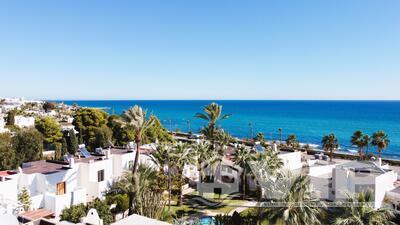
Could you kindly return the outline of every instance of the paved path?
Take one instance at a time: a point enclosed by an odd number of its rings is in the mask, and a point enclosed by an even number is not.
[[[246,202],[241,206],[234,209],[229,212],[228,215],[232,215],[235,211],[239,213],[240,213],[244,211],[250,207],[253,207],[257,205],[257,202],[253,201],[250,201]]]

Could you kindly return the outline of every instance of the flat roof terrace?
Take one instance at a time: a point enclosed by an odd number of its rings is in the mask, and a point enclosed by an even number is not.
[[[45,174],[50,174],[70,169],[66,166],[69,164],[61,161],[57,162],[53,161],[39,160],[41,161],[36,161],[25,163],[23,164],[22,169],[23,173],[28,174],[38,173]]]

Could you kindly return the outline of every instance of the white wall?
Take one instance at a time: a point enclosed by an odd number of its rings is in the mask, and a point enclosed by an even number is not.
[[[0,199],[6,199],[17,202],[18,200],[18,178],[18,176],[14,176],[14,175],[10,177],[10,180],[8,180],[0,181]]]
[[[299,169],[302,168],[301,156],[301,152],[286,152],[278,155],[279,158],[282,159],[282,160],[284,164],[283,168],[291,170]]]
[[[87,163],[79,163],[81,168],[79,171],[79,177],[78,184],[81,186],[86,188],[87,192],[87,200],[90,201],[96,198],[103,198],[103,192],[106,191],[113,181],[113,173],[112,171],[113,167],[111,159],[106,159],[104,160],[95,161]],[[98,170],[104,170],[104,181],[98,182]]]
[[[383,202],[387,191],[393,190],[395,187],[394,188],[394,183],[397,179],[397,173],[393,172],[395,171],[391,171],[376,177],[375,190],[375,208],[380,208]]]
[[[129,167],[129,163],[130,161],[134,162],[135,156],[134,152],[129,152],[131,153],[121,154],[112,154],[113,168],[112,176],[115,178],[122,176],[123,173],[130,170]]]
[[[35,125],[35,118],[33,117],[26,117],[18,115],[16,116],[15,117],[15,125],[21,128],[26,127],[30,127]]]

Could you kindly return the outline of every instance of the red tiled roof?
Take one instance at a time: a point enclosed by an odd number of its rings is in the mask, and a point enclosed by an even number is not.
[[[11,171],[5,170],[7,171],[0,171],[0,176],[4,176],[3,177],[15,174],[17,172]]]
[[[30,221],[34,221],[43,218],[47,218],[55,216],[53,215],[55,214],[51,211],[46,209],[39,209],[37,210],[25,212],[19,215],[20,216],[32,220]]]
[[[24,168],[22,169],[23,173],[28,174],[38,173],[47,174],[54,173],[66,170],[68,165],[60,163],[50,162],[44,160],[40,160],[40,161],[29,162],[29,163],[24,164]]]

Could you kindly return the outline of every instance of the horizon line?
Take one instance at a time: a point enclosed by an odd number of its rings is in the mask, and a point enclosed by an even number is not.
[[[48,101],[386,101],[390,101],[394,102],[396,101],[400,101],[400,99],[39,99],[37,100]]]

